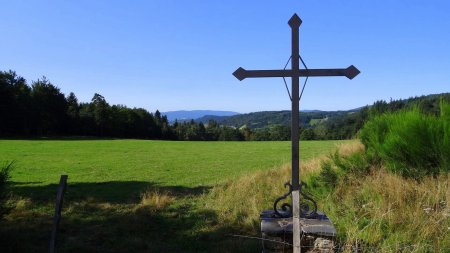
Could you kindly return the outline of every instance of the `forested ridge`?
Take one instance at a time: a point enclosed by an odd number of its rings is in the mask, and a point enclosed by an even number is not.
[[[95,93],[90,102],[79,102],[73,91],[67,95],[63,94],[58,87],[44,77],[28,84],[26,79],[11,71],[0,71],[0,137],[20,138],[85,136],[107,138],[127,138],[181,140],[203,140],[207,141],[222,140],[290,140],[290,111],[266,112],[258,112],[227,117],[205,117],[196,121],[192,120],[184,122],[169,123],[168,119],[157,110],[153,114],[142,108],[130,108],[124,105],[110,105],[102,95]],[[377,101],[372,105],[349,111],[337,111],[331,112],[317,111],[301,112],[300,117],[300,123],[301,139],[309,140],[318,139],[348,139],[354,137],[369,117],[410,107],[417,106],[426,113],[439,114],[439,98],[450,101],[450,93],[444,93],[401,100],[383,101]]]
[[[212,122],[206,127],[202,124],[198,124],[192,121],[188,122],[169,124],[167,118],[158,111],[151,113],[142,108],[129,108],[123,105],[110,105],[102,95],[95,93],[90,102],[79,102],[73,91],[67,96],[61,92],[59,88],[44,77],[32,82],[30,86],[25,79],[12,71],[0,71],[0,137],[7,137],[18,138],[84,136],[108,138],[108,137],[121,138],[159,139],[172,140],[245,140],[244,136],[239,130],[229,127],[220,126]]]
[[[357,133],[369,118],[389,112],[394,112],[415,107],[417,107],[426,114],[438,115],[440,110],[439,104],[441,98],[446,101],[450,101],[450,92],[417,97],[412,97],[407,99],[391,100],[389,102],[382,100],[377,101],[372,105],[346,111],[302,111],[300,114],[300,122],[301,139],[316,139],[320,140],[329,139],[349,139],[355,137]],[[274,131],[278,133],[278,137],[280,132],[290,132],[290,111],[264,111],[225,117],[218,117],[206,116],[196,120],[199,122],[205,122],[210,119],[215,119],[219,124],[239,128],[249,128],[255,138],[264,139],[271,139],[270,134],[274,135]]]

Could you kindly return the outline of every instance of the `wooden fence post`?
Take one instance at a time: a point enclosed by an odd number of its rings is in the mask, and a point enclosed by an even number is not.
[[[63,199],[66,189],[68,175],[61,175],[57,193],[56,201],[55,206],[55,213],[53,219],[53,224],[51,236],[50,241],[50,247],[49,252],[51,253],[55,253],[56,251],[57,236],[57,232],[59,225],[59,224],[61,217],[61,212],[63,201]]]

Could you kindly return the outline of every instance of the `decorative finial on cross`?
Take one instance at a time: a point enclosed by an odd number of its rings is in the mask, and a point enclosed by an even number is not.
[[[293,219],[293,253],[300,253],[301,248],[300,241],[301,234],[300,233],[300,195],[306,198],[304,194],[301,193],[299,167],[299,78],[304,77],[345,76],[351,80],[361,72],[352,65],[345,69],[300,69],[299,64],[300,57],[299,52],[299,28],[303,21],[295,13],[288,22],[292,32],[291,68],[292,69],[266,70],[249,70],[239,67],[233,74],[237,79],[241,81],[247,78],[274,77],[291,77],[292,83],[292,96],[291,125],[292,160],[292,175],[291,184],[287,183],[289,187],[289,191],[292,195],[292,210],[291,214]],[[280,198],[275,203],[275,213],[279,214],[276,205]]]
[[[288,23],[291,28],[298,27],[301,25],[302,21],[299,16],[295,13],[290,19],[288,22]]]

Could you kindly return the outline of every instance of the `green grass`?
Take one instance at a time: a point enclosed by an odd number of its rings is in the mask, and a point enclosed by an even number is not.
[[[248,174],[275,168],[290,161],[290,142],[186,142],[127,140],[0,140],[0,161],[15,161],[11,177],[13,194],[8,204],[10,212],[0,223],[0,247],[3,252],[15,252],[46,251],[50,231],[57,185],[61,174],[69,174],[67,192],[65,196],[59,243],[59,252],[123,252],[131,249],[135,252],[228,252],[246,252],[248,242],[258,249],[257,242],[237,240],[226,236],[234,231],[228,224],[220,224],[219,214],[213,209],[205,208],[201,201],[212,187]],[[301,141],[301,159],[306,160],[332,151],[340,141]]]
[[[132,140],[114,140],[46,141],[0,140],[0,160],[14,160],[16,169],[12,173],[12,181],[34,185],[43,185],[57,182],[61,174],[68,174],[70,182],[142,181],[155,183],[167,186],[182,186],[191,187],[203,185],[212,185],[243,174],[258,170],[272,168],[288,162],[290,158],[290,142],[183,142]],[[337,141],[310,141],[301,143],[301,159],[309,159],[316,155],[326,153],[335,147]]]

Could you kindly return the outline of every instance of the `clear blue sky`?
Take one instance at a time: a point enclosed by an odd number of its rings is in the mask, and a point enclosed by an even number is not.
[[[74,92],[82,102],[89,101],[95,92],[102,94],[110,103],[163,111],[186,109],[202,109],[229,110],[241,112],[290,109],[290,104],[282,79],[258,79],[239,81],[232,76],[232,72],[240,66],[249,69],[274,69],[283,67],[290,55],[290,29],[286,22],[296,12],[303,21],[300,31],[300,51],[309,68],[346,67],[353,64],[363,72],[352,81],[342,77],[310,79],[300,106],[304,109],[336,110],[353,108],[372,103],[378,99],[405,98],[418,95],[450,91],[450,0],[416,1],[307,0],[285,1],[204,0],[96,1],[37,1],[1,0],[0,32],[0,70],[14,70],[31,82],[44,75],[65,93]]]

